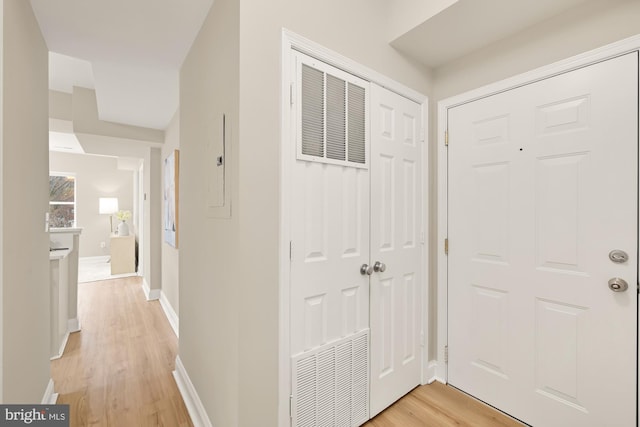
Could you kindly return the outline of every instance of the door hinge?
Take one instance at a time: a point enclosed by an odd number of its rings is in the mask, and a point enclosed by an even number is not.
[[[293,241],[290,241],[289,248],[289,253],[290,261],[294,260],[293,259],[292,242]]]
[[[446,130],[445,133],[445,146],[448,146],[449,145],[449,141],[448,130]]]
[[[289,412],[290,418],[293,418],[293,395],[290,395],[289,408]]]
[[[420,335],[420,344],[423,348],[425,345],[425,339],[424,332],[421,332]]]
[[[421,232],[420,237],[420,242],[421,244],[425,244],[425,233],[423,232]]]
[[[293,106],[294,104],[294,83],[290,83],[290,106]]]
[[[445,238],[444,243],[444,249],[445,255],[448,255],[449,249],[449,243],[448,238]]]
[[[448,363],[449,359],[449,351],[448,346],[447,344],[444,348],[444,358],[445,363]]]
[[[423,142],[425,141],[425,128],[423,127],[421,127],[420,132],[420,141]]]

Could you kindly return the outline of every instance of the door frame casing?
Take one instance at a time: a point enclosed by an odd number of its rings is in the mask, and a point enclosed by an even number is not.
[[[444,242],[448,235],[448,149],[445,145],[445,132],[448,127],[447,115],[449,109],[484,98],[533,83],[630,53],[640,51],[640,34],[567,59],[545,66],[442,100],[438,102],[437,123],[437,238],[437,341],[436,345],[437,357],[432,363],[431,381],[435,380],[447,384],[447,365],[445,361],[445,347],[448,343],[448,301],[447,297],[448,287],[448,259],[444,249]],[[636,373],[640,384],[640,370],[637,365]]]
[[[296,136],[292,126],[295,120],[289,97],[293,96],[295,77],[292,68],[292,61],[296,51],[310,56],[365,80],[383,87],[421,105],[422,137],[425,141],[423,146],[422,195],[422,212],[421,225],[423,232],[427,234],[429,221],[428,198],[428,146],[426,139],[428,132],[428,97],[346,57],[326,48],[283,27],[282,31],[281,100],[280,190],[279,293],[279,348],[278,427],[288,427],[291,423],[290,415],[291,377],[290,326],[290,275],[291,209],[292,203],[290,182],[293,176],[293,165],[291,161],[291,152],[295,150]],[[421,326],[422,330],[421,383],[426,384],[430,377],[427,372],[428,360],[428,271],[429,247],[427,236],[423,245],[422,270],[423,284],[421,292],[422,298]]]

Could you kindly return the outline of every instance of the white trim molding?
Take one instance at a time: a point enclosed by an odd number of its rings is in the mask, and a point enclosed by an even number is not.
[[[80,259],[78,260],[87,263],[107,263],[111,257],[107,255],[104,256],[83,257],[78,258]]]
[[[447,378],[447,367],[445,361],[445,346],[447,345],[448,317],[447,309],[448,305],[447,296],[448,281],[447,268],[447,257],[444,252],[444,240],[447,236],[448,224],[448,204],[447,187],[448,165],[447,149],[445,145],[445,132],[448,128],[447,115],[449,109],[463,104],[523,86],[629,53],[640,50],[640,34],[579,55],[506,79],[443,100],[438,103],[437,154],[438,191],[437,198],[438,202],[437,249],[437,291],[438,297],[437,308],[438,327],[437,334],[437,360],[434,361],[436,374],[434,378],[446,384]],[[637,374],[640,381],[640,369]]]
[[[72,319],[68,319],[67,324],[67,329],[68,333],[72,333],[81,331],[81,326],[78,318],[77,317]]]
[[[147,301],[151,301],[160,299],[161,295],[161,290],[159,289],[151,289],[145,278],[143,278],[142,285],[143,290]]]
[[[427,366],[426,373],[427,371],[427,379],[425,383],[426,384],[430,384],[436,381],[443,383],[446,383],[437,376],[437,371],[438,365],[436,361],[430,361]]]
[[[189,414],[194,427],[212,427],[211,422],[201,401],[196,390],[191,381],[179,355],[178,354],[175,364],[176,369],[172,372],[181,395],[187,408]]]
[[[173,330],[177,337],[179,337],[179,318],[174,309],[167,298],[164,292],[161,291],[159,301],[162,308]]]
[[[41,399],[41,404],[46,405],[51,405],[56,404],[58,396],[58,393],[55,393],[54,387],[54,383],[52,379],[50,379],[45,390],[42,400]]]
[[[49,359],[51,360],[56,360],[62,357],[68,341],[70,333],[67,331],[62,341],[57,354],[54,356]]]

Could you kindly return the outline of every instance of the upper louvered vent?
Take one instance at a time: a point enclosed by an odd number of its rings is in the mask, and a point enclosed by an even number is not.
[[[366,119],[364,106],[366,101],[365,98],[365,89],[356,85],[350,83],[348,88],[349,98],[351,101],[349,104],[349,144],[349,161],[359,163],[366,163]]]
[[[355,77],[322,63],[316,63],[312,66],[301,62],[300,72],[300,141],[298,153],[301,159],[366,168],[367,162],[367,83]]]
[[[325,109],[324,104],[324,73],[304,65],[302,72],[302,92],[304,95],[302,98],[302,152],[307,155],[322,157],[324,156],[324,127],[325,117],[324,113]]]

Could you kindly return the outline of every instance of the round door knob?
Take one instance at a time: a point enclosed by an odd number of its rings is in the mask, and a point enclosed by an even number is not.
[[[613,278],[608,281],[608,285],[610,289],[614,292],[623,292],[627,290],[628,288],[628,284],[624,279],[618,278]]]
[[[367,264],[363,264],[360,269],[361,276],[362,275],[371,275],[373,272],[374,271],[374,267]]]
[[[384,263],[377,261],[374,263],[373,270],[376,272],[383,272],[386,270],[386,266]]]

